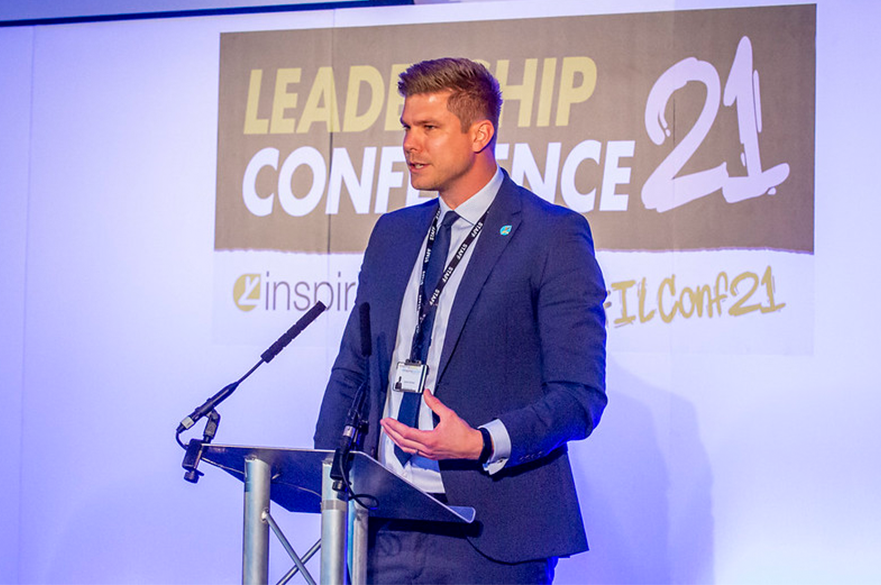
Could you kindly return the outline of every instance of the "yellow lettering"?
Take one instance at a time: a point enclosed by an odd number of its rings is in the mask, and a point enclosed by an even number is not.
[[[628,315],[626,297],[626,292],[636,284],[636,280],[630,280],[612,284],[612,289],[618,291],[621,302],[621,316],[614,320],[614,326],[621,326],[633,323],[635,321],[636,317],[632,315]]]
[[[671,294],[675,296],[676,289],[675,288],[675,275],[673,275],[664,279],[661,284],[658,291],[658,309],[661,317],[664,323],[671,323],[676,313],[677,306],[674,301],[673,309],[668,313],[664,311],[663,300],[663,291],[665,287],[669,289]]]
[[[754,294],[758,288],[759,282],[758,275],[752,272],[747,271],[737,276],[732,282],[730,290],[734,297],[738,297],[737,289],[740,283],[745,280],[751,281],[751,286],[749,291],[741,298],[739,298],[729,310],[729,314],[733,316],[740,316],[760,309],[760,303],[750,304],[745,304]]]
[[[728,298],[727,292],[729,285],[729,278],[726,271],[722,271],[717,276],[715,283],[715,294],[717,309],[719,314],[722,315],[721,301]]]
[[[250,77],[245,116],[244,134],[266,134],[268,131],[268,120],[258,118],[258,114],[262,79],[262,69],[253,69],[250,73]]]
[[[768,307],[761,306],[761,313],[768,313],[778,311],[785,307],[787,303],[776,303],[774,295],[775,293],[775,287],[774,278],[771,270],[771,266],[769,265],[763,275],[761,283],[765,285],[769,303]]]
[[[556,78],[556,58],[545,58],[543,64],[536,126],[539,127],[546,127],[550,125],[551,106],[553,95],[553,90]]]
[[[708,315],[712,318],[713,310],[713,305],[714,301],[711,288],[709,285],[698,286],[694,296],[696,300],[695,301],[698,317],[702,317],[705,304],[708,308]]]
[[[532,59],[526,59],[524,66],[523,81],[520,85],[509,84],[508,80],[510,63],[508,59],[499,60],[497,64],[496,76],[499,82],[501,91],[507,104],[513,101],[519,101],[518,127],[530,127],[536,82],[537,67],[538,59]]]
[[[401,125],[400,119],[404,102],[404,98],[399,93],[397,87],[399,75],[410,66],[406,64],[394,64],[391,69],[390,76],[387,105],[385,123],[385,131],[401,131]]]
[[[332,67],[327,66],[319,68],[303,110],[300,122],[297,128],[297,133],[307,133],[313,123],[324,122],[328,132],[339,132],[340,126],[339,113]]]
[[[301,68],[279,68],[276,73],[276,80],[271,119],[270,133],[275,134],[285,134],[294,132],[295,122],[295,118],[284,118],[285,110],[296,108],[298,97],[297,93],[288,93],[288,86],[291,84],[299,83],[301,78]]]
[[[586,101],[592,94],[596,86],[597,70],[595,62],[590,57],[565,57],[563,61],[556,119],[556,126],[567,126],[569,122],[570,110],[572,105]],[[581,84],[576,86],[576,78],[581,75]]]
[[[689,287],[685,287],[680,294],[678,304],[680,312],[683,316],[683,317],[687,319],[691,317],[695,310],[696,304],[694,291]],[[688,309],[686,309],[686,298],[690,304]]]
[[[652,319],[656,311],[653,308],[647,315],[645,312],[645,302],[647,289],[646,278],[643,277],[638,288],[639,315],[640,323],[644,323]]]
[[[384,94],[384,84],[380,72],[374,67],[367,65],[363,66],[354,66],[350,68],[344,116],[343,132],[358,132],[366,130],[371,127],[378,118],[382,109]],[[360,100],[360,89],[363,83],[370,87],[370,100],[366,111],[360,116],[357,112]]]
[[[767,266],[760,280],[756,272],[745,271],[730,280],[726,271],[717,272],[714,282],[676,288],[676,273],[662,279],[657,289],[650,288],[646,276],[638,280],[628,280],[611,283],[604,306],[607,312],[609,326],[618,326],[650,322],[657,314],[666,325],[680,318],[685,319],[723,316],[723,304],[728,299],[734,301],[726,314],[736,317],[756,312],[767,313],[781,310],[787,305],[776,300],[771,266]],[[637,307],[633,308],[633,296],[628,308],[628,296],[635,285]],[[760,297],[763,289],[767,297],[767,306]],[[615,319],[608,311],[614,307],[618,313]],[[656,291],[656,300],[650,297]],[[632,308],[636,315],[629,313]],[[651,306],[653,299],[657,303]]]

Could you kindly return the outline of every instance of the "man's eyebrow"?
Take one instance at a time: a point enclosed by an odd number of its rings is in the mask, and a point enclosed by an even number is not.
[[[430,117],[425,118],[421,118],[414,121],[409,126],[430,125],[440,125],[440,121]],[[408,124],[401,117],[400,121],[403,126],[408,126]]]

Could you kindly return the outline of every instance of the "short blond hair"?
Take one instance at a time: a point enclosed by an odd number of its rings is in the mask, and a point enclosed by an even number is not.
[[[459,118],[464,133],[474,123],[485,118],[491,122],[496,134],[502,105],[502,98],[499,84],[486,67],[481,64],[465,58],[442,58],[422,61],[411,66],[399,76],[398,91],[404,97],[420,94],[449,92],[448,109]]]

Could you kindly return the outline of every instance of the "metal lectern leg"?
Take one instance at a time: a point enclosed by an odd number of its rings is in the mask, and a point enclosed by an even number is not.
[[[323,462],[322,471],[321,533],[321,560],[320,581],[322,585],[344,585],[346,580],[348,504],[332,487],[333,481],[330,477],[332,459],[328,459]]]
[[[269,525],[264,517],[264,512],[269,510],[270,498],[271,470],[269,464],[257,458],[247,457],[245,462],[244,521],[243,556],[243,568],[242,581],[244,585],[266,585],[268,581]]]
[[[364,585],[367,581],[366,575],[367,563],[368,529],[369,511],[362,505],[352,500],[350,504],[349,512],[352,517],[352,523],[350,527],[351,533],[351,558],[350,560],[352,585]]]

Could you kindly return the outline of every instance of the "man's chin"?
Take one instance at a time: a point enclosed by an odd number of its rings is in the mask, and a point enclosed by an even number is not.
[[[424,191],[429,192],[436,191],[437,189],[436,185],[424,180],[411,180],[410,183],[413,188],[419,191]]]

